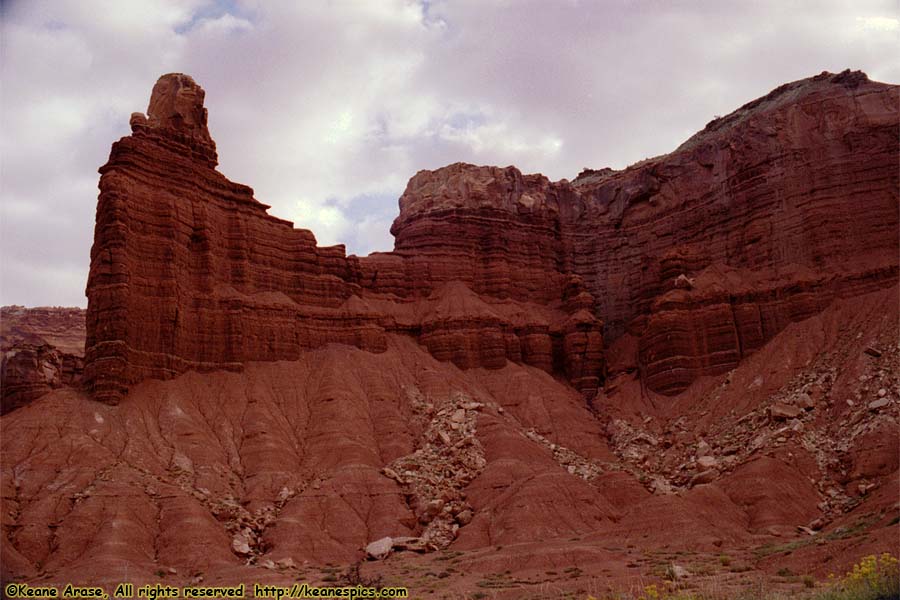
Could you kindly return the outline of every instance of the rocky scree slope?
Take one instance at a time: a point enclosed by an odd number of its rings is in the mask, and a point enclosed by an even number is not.
[[[719,575],[729,581],[790,568],[822,577],[846,567],[864,554],[897,551],[898,415],[897,287],[833,303],[819,315],[791,325],[726,376],[702,378],[673,399],[643,389],[637,372],[616,375],[588,409],[581,394],[537,367],[508,362],[504,367],[463,369],[434,357],[408,336],[388,333],[386,350],[377,354],[335,343],[302,353],[296,361],[247,362],[242,372],[186,373],[170,380],[149,379],[136,385],[118,406],[97,403],[73,388],[58,389],[0,418],[3,578],[52,584],[73,580],[110,585],[124,579],[175,584],[304,581],[326,583],[333,567],[364,559],[371,544],[390,537],[389,560],[365,567],[372,576],[386,569],[396,583],[413,583],[399,566],[424,552],[438,561],[424,569],[457,568],[440,585],[471,591],[476,581],[509,570],[520,581],[506,597],[521,597],[530,584],[584,587],[599,578],[609,583],[658,576],[658,556],[666,555],[700,577],[699,566],[685,562],[691,554],[734,556],[735,568]]]

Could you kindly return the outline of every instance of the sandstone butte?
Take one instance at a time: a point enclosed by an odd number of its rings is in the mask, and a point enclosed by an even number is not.
[[[585,170],[572,181],[460,163],[414,175],[400,199],[393,252],[348,257],[343,246],[319,247],[312,233],[271,215],[249,188],[218,173],[216,146],[208,130],[203,89],[183,73],[164,75],[153,88],[147,114],[132,114],[132,134],[115,143],[101,174],[86,310],[3,308],[2,574],[5,581],[166,582],[331,581],[322,565],[351,565],[373,541],[387,560],[363,564],[365,575],[421,587],[418,594],[469,593],[491,577],[496,597],[519,598],[529,586],[583,592],[587,581],[627,582],[656,576],[647,552],[673,560],[686,550],[714,559],[727,551],[745,568],[709,575],[724,586],[740,586],[742,573],[771,573],[785,565],[823,577],[871,550],[897,553],[898,249],[898,88],[849,70],[788,83],[710,123],[673,152],[619,170]],[[408,568],[444,570],[441,579],[412,581]]]

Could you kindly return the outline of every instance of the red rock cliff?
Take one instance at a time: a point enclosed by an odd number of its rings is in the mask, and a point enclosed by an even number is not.
[[[317,248],[313,234],[267,214],[267,206],[254,199],[251,188],[231,182],[215,170],[216,152],[206,126],[203,90],[187,75],[163,75],[153,90],[147,117],[136,113],[132,118],[132,135],[114,143],[108,164],[101,168],[100,193],[87,292],[88,298],[85,382],[98,399],[115,403],[130,384],[148,377],[166,378],[186,370],[240,369],[243,361],[293,359],[302,350],[330,341],[342,341],[373,350],[384,349],[378,328],[358,319],[351,322],[337,308],[359,288],[350,282],[350,266],[342,247]]]
[[[3,306],[0,310],[0,387],[0,414],[4,414],[22,406],[56,388],[77,383],[82,375],[85,332],[85,311],[79,308]]]
[[[376,259],[370,285],[405,296],[424,279],[462,279],[484,294],[545,300],[559,296],[560,280],[546,276],[555,272],[578,276],[587,301],[583,307],[604,322],[607,342],[623,341],[609,351],[617,367],[637,368],[649,389],[669,395],[683,390],[699,376],[727,372],[789,324],[820,312],[837,297],[855,296],[895,284],[898,273],[898,87],[869,81],[864,73],[847,71],[791,82],[715,121],[670,154],[644,161],[622,171],[586,171],[570,184],[506,169],[457,165],[415,175],[401,199],[400,214],[391,231],[396,235],[395,257]],[[438,273],[421,265],[447,265]]]
[[[611,350],[616,368],[637,368],[650,390],[677,394],[698,377],[727,371],[790,323],[819,312],[836,297],[857,295],[895,283],[898,271],[897,87],[871,82],[863,73],[843,72],[792,82],[712,123],[671,154],[644,161],[625,170],[586,171],[571,183],[503,168],[458,164],[414,175],[400,200],[400,214],[394,222],[395,251],[361,258],[345,256],[343,247],[318,248],[311,233],[269,215],[248,187],[233,183],[216,171],[216,149],[207,129],[203,90],[186,75],[164,75],[154,88],[147,116],[132,116],[133,134],[116,143],[102,172],[90,279],[85,381],[98,399],[115,403],[132,384],[148,377],[166,378],[187,370],[240,369],[245,361],[294,359],[304,350],[337,341],[377,352],[385,348],[385,331],[412,335],[436,357],[463,367],[501,368],[507,360],[534,365],[564,377],[589,395],[604,381],[604,338],[623,341]]]
[[[645,161],[620,172],[585,173],[572,183],[583,197],[580,213],[564,227],[572,245],[570,269],[584,277],[588,289],[595,294],[611,341],[627,331],[639,339],[638,364],[649,388],[675,394],[700,375],[723,373],[790,323],[818,313],[836,297],[854,296],[896,283],[898,270],[898,87],[869,81],[864,73],[844,71],[789,83],[713,122],[671,154]]]
[[[147,378],[167,378],[187,370],[241,369],[244,361],[295,360],[301,351],[337,341],[377,352],[385,349],[384,332],[397,331],[417,337],[436,357],[454,362],[460,367],[501,367],[508,358],[562,373],[587,393],[597,388],[602,376],[601,323],[588,311],[594,300],[580,288],[579,279],[561,274],[556,258],[528,242],[532,229],[543,231],[548,227],[540,211],[505,220],[519,245],[510,252],[502,242],[490,242],[490,228],[483,227],[461,247],[411,257],[403,252],[366,258],[346,257],[343,246],[317,247],[313,234],[269,215],[248,187],[231,182],[215,170],[217,155],[206,125],[203,90],[186,74],[163,75],[153,90],[147,117],[136,112],[131,121],[133,134],[114,143],[108,163],[101,168],[100,193],[87,292],[88,300],[85,383],[97,399],[115,404],[132,384]],[[524,208],[531,200],[521,193],[509,202]],[[410,203],[425,197],[411,182]],[[527,182],[549,188],[545,178],[531,178]],[[521,183],[523,177],[514,169],[507,172]],[[490,205],[494,187],[481,199]],[[547,231],[546,244],[558,244]],[[523,264],[529,269],[509,277]],[[483,243],[493,244],[493,250],[478,247]],[[456,194],[465,201],[471,194]]]

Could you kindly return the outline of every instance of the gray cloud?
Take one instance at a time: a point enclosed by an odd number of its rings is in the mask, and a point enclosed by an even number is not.
[[[0,137],[0,299],[2,303],[83,305],[96,198],[97,168],[106,161],[111,142],[128,133],[129,113],[145,109],[150,89],[160,73],[190,72],[207,91],[211,132],[217,141],[223,174],[254,187],[258,199],[274,206],[270,212],[314,231],[321,243],[344,243],[355,253],[391,249],[389,226],[405,183],[416,171],[458,161],[516,166],[557,179],[574,177],[582,167],[622,166],[671,150],[717,115],[725,113],[783,83],[827,70],[864,69],[874,80],[900,81],[895,55],[900,27],[897,5],[892,1],[759,2],[557,1],[305,2],[258,0],[105,2],[5,1],[2,5]]]

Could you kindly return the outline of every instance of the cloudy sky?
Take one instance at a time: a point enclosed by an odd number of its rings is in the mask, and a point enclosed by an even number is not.
[[[517,166],[526,172],[542,172],[552,179],[573,178],[584,167],[624,167],[643,158],[668,152],[711,120],[781,84],[827,70],[862,69],[876,80],[900,83],[900,11],[897,0],[814,1],[492,0],[244,0],[1,0],[0,76],[0,303],[83,306],[100,166],[106,161],[111,142],[129,133],[129,113],[146,110],[150,91],[159,74],[178,71],[191,74],[206,90],[211,132],[218,145],[221,172],[256,189],[256,198],[273,206],[271,213],[314,231],[320,244],[346,243],[350,254],[392,249],[389,227],[397,212],[397,199],[413,173],[458,161]]]

